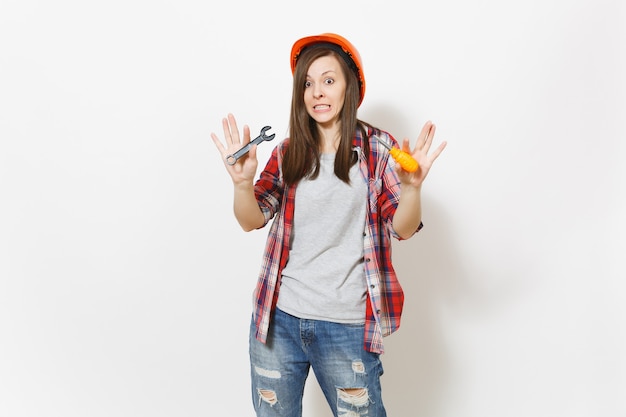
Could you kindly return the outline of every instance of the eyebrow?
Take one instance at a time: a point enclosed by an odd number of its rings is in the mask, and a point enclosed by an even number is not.
[[[322,73],[321,75],[323,76],[328,74],[329,73],[336,73],[336,71],[331,69],[332,70],[327,70]],[[306,77],[309,78],[312,76],[307,73]]]

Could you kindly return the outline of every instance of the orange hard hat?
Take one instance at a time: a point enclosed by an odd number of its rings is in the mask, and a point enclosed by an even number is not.
[[[304,49],[312,45],[322,43],[329,43],[340,47],[342,51],[350,60],[354,65],[356,74],[359,81],[360,93],[359,106],[363,100],[366,86],[361,58],[359,53],[355,47],[346,39],[338,34],[330,33],[324,33],[319,35],[305,37],[296,41],[292,47],[290,58],[292,75],[295,71],[296,64],[299,56]]]

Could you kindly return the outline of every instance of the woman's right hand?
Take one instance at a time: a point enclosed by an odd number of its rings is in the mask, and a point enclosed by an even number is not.
[[[248,153],[242,157],[233,165],[229,165],[226,161],[227,156],[234,153],[250,142],[250,131],[249,126],[244,125],[243,132],[243,141],[241,141],[238,127],[234,115],[229,113],[227,117],[222,119],[225,143],[223,144],[215,133],[211,133],[212,139],[221,154],[223,162],[235,186],[247,183],[251,184],[255,177],[258,165],[258,161],[256,155],[256,145],[252,145]]]

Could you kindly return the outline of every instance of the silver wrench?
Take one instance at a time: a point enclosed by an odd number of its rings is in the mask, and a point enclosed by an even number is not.
[[[270,141],[275,138],[275,134],[266,135],[266,131],[270,130],[272,126],[266,126],[261,129],[259,136],[254,139],[233,154],[227,155],[226,161],[229,165],[233,165],[243,156],[249,152],[250,148],[253,144],[257,145],[264,141]]]

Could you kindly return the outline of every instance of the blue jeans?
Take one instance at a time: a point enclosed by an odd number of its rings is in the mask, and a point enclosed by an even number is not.
[[[354,417],[358,416],[379,417],[386,417],[381,395],[380,377],[383,373],[383,368],[378,354],[365,351],[363,347],[364,325],[339,324],[325,321],[302,319],[290,315],[276,309],[270,327],[267,343],[263,344],[254,338],[254,322],[250,328],[250,354],[252,393],[252,398],[257,417],[302,417],[302,399],[306,380],[311,366],[328,403],[335,417]]]

